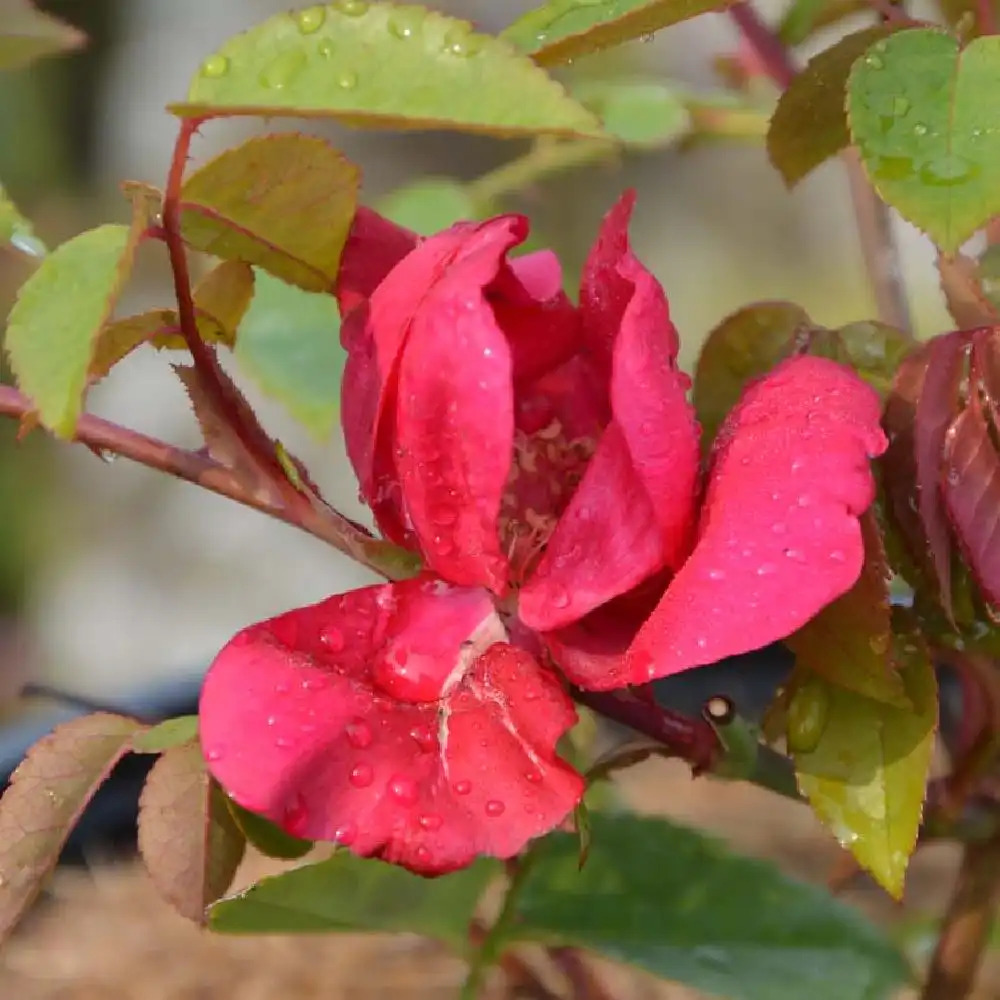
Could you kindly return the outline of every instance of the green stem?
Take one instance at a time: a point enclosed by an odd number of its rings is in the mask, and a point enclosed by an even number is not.
[[[550,175],[576,167],[613,158],[619,151],[619,147],[613,142],[602,140],[585,140],[563,141],[546,138],[537,141],[524,155],[502,165],[468,184],[467,191],[473,201],[479,204],[489,205],[501,196],[516,192]]]
[[[533,867],[535,856],[530,850],[511,863],[512,872],[504,901],[497,919],[487,931],[471,961],[469,970],[461,990],[459,1000],[478,1000],[485,975],[490,968],[498,962],[504,949],[506,933],[516,919],[516,905],[527,878]]]

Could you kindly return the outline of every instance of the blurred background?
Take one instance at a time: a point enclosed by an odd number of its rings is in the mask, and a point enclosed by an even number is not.
[[[0,424],[0,712],[12,713],[6,698],[27,678],[109,705],[190,683],[233,632],[249,622],[366,582],[362,571],[313,539],[217,497],[121,460],[109,465],[84,449],[54,444],[38,433],[15,447],[13,424]],[[557,248],[571,271],[580,265],[605,210],[628,184],[640,192],[632,240],[639,254],[665,284],[689,366],[706,332],[735,308],[755,300],[791,298],[827,326],[874,317],[843,172],[834,160],[788,194],[759,143],[716,143],[630,155],[619,165],[589,167],[540,184],[508,203],[534,217],[537,238]],[[164,104],[181,97],[203,58],[228,36],[287,6],[275,0],[48,0],[37,5],[83,28],[92,40],[87,50],[0,77],[0,178],[49,246],[102,221],[126,219],[127,207],[117,188],[123,178],[163,184],[176,128]],[[378,969],[349,941],[256,943],[210,940],[174,918],[130,865],[108,867],[97,858],[85,873],[60,873],[51,890],[58,905],[44,907],[0,958],[0,992],[17,998],[257,998],[279,989],[288,997],[436,996],[456,979],[458,967],[411,941],[385,941]],[[694,783],[684,771],[660,762],[637,768],[623,785],[642,809],[662,810],[720,831],[753,853],[775,856],[796,872],[822,880],[838,853],[804,808],[769,799],[755,789]],[[318,127],[363,166],[365,201],[376,202],[402,183],[428,173],[473,179],[524,149],[521,145],[455,135],[380,135]],[[89,397],[92,411],[183,445],[198,446],[196,426],[165,356],[139,351],[122,364]],[[693,88],[718,89],[712,57],[732,50],[737,39],[725,15],[707,15],[590,62],[603,71],[671,77]],[[270,429],[301,457],[334,505],[363,519],[338,433],[323,443],[311,439],[243,382]],[[917,332],[928,336],[948,328],[928,243],[897,220]],[[171,303],[164,260],[144,252],[120,312]],[[453,0],[435,5],[496,30],[533,5],[525,0]],[[951,863],[948,850],[933,849],[921,863],[909,895],[919,910],[936,904],[936,887]],[[260,125],[217,122],[205,127],[193,151],[200,162]],[[691,996],[629,978],[618,996]],[[5,312],[19,274],[0,272],[0,295]],[[865,905],[888,911],[864,886],[854,892]]]

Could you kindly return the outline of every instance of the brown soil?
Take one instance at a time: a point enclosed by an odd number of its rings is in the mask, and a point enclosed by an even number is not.
[[[436,946],[415,937],[353,936],[227,938],[203,932],[178,917],[161,901],[137,864],[95,865],[88,871],[59,871],[50,886],[50,901],[39,907],[0,955],[0,1000],[375,1000],[380,997],[418,1000],[452,996],[463,975],[463,965]],[[747,854],[775,859],[794,874],[822,882],[836,862],[840,853],[805,808],[776,798],[750,786],[694,781],[681,767],[655,760],[625,774],[621,785],[629,800],[645,811],[661,813],[720,834]],[[911,871],[905,910],[939,911],[946,896],[957,856],[953,847],[937,846],[922,850]],[[599,972],[614,1000],[696,1000],[697,994],[603,962]],[[903,911],[861,879],[843,894],[878,920],[896,920]],[[246,883],[274,866],[256,857],[247,860],[239,880]],[[998,970],[988,969],[977,1000],[1000,995],[985,982]],[[492,982],[492,996],[500,997],[502,983]]]

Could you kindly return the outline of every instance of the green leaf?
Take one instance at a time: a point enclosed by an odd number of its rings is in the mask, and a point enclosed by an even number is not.
[[[257,272],[255,295],[238,332],[234,355],[241,368],[254,379],[262,391],[278,401],[318,439],[328,436],[336,422],[339,411],[339,384],[346,356],[339,339],[340,318],[335,299],[331,296],[304,292],[262,272]]]
[[[912,709],[902,681],[890,657],[892,636],[889,596],[889,568],[874,512],[870,510],[862,518],[861,523],[865,546],[865,562],[859,579],[849,591],[823,609],[801,629],[787,638],[786,643],[795,655],[797,667],[803,671],[818,674],[828,682],[869,698],[906,709]]]
[[[199,924],[205,924],[207,906],[216,900],[229,888],[244,854],[246,841],[228,808],[226,796],[207,772],[200,745],[194,742],[169,748],[158,760],[149,773],[140,798],[138,825],[138,845],[145,865],[158,892],[183,916]]]
[[[46,254],[47,248],[35,234],[30,221],[22,215],[1,184],[0,187],[0,242],[6,243],[26,254],[39,258]]]
[[[912,338],[894,327],[875,321],[859,321],[834,330],[818,329],[812,332],[809,343],[809,350],[811,354],[830,358],[851,367],[884,399],[891,390],[893,378],[903,357],[913,346]]]
[[[265,818],[249,811],[228,799],[228,806],[233,817],[249,843],[266,856],[279,859],[294,860],[302,857],[313,848],[313,842],[295,837],[287,833]]]
[[[160,753],[173,747],[188,743],[197,738],[198,732],[198,717],[194,715],[187,715],[168,719],[137,734],[132,743],[132,751],[139,753]]]
[[[95,343],[112,310],[128,274],[138,239],[144,225],[123,226],[109,224],[80,234],[52,252],[20,288],[8,320],[5,347],[20,388],[34,402],[41,422],[62,438],[72,437],[82,404]]]
[[[359,858],[342,849],[328,860],[265,879],[244,892],[215,904],[209,911],[209,926],[222,933],[280,933],[370,931],[413,932],[444,941],[463,952],[468,944],[468,926],[483,890],[500,868],[495,863],[483,860],[464,870],[430,880],[381,861]]]
[[[789,736],[800,749],[794,754],[799,785],[817,814],[838,839],[893,897],[901,897],[906,867],[918,833],[937,719],[937,692],[933,666],[918,637],[908,634],[895,637],[894,652],[912,709],[902,709],[869,699],[808,674],[810,711],[799,714],[815,716],[818,733],[812,748]],[[799,695],[793,678],[790,713]]]
[[[651,149],[662,147],[677,141],[690,131],[691,118],[684,100],[674,87],[656,81],[628,80],[584,80],[573,87],[573,94],[600,118],[606,131],[629,146]]]
[[[231,39],[205,61],[190,87],[187,103],[172,106],[175,114],[192,117],[286,113],[301,116],[332,116],[355,126],[464,130],[506,136],[542,133],[602,135],[598,121],[542,70],[503,41],[473,32],[471,24],[414,6],[356,0],[343,0],[273,17],[245,33]]]
[[[481,218],[488,213],[471,198],[466,187],[458,181],[444,177],[425,177],[404,185],[382,198],[378,205],[379,212],[392,221],[421,235],[431,235],[450,226],[457,221]]]
[[[29,0],[0,0],[0,70],[19,69],[41,58],[79,48],[87,42],[86,36],[76,28],[48,14],[37,10]]]
[[[143,727],[135,719],[99,712],[64,723],[33,746],[15,772],[0,801],[0,940],[7,936],[35,898],[50,870],[55,866],[66,839],[84,808],[121,758],[129,751],[134,734]]]
[[[767,135],[767,147],[771,161],[781,174],[787,185],[792,186],[827,159],[844,149],[850,142],[845,103],[848,76],[856,61],[878,40],[893,30],[887,26],[879,26],[848,35],[813,58],[780,97]]]
[[[804,310],[792,303],[776,301],[756,303],[745,307],[727,317],[709,334],[702,347],[694,377],[693,400],[706,445],[711,443],[725,416],[736,403],[748,380],[769,370],[789,352],[797,335],[812,329],[812,321]]]
[[[180,210],[182,236],[190,246],[223,259],[241,261],[261,267],[286,281],[311,291],[329,290],[335,282],[341,253],[355,213],[360,174],[358,168],[321,138],[295,133],[282,133],[256,137],[225,152],[188,177],[181,191]]]
[[[889,996],[890,988],[906,979],[906,965],[893,946],[859,914],[818,888],[793,881],[769,863],[736,856],[716,841],[663,819],[591,812],[591,847],[586,865],[579,871],[577,838],[571,834],[555,833],[538,845],[509,930],[510,939],[580,947],[730,1000],[872,1000]]]
[[[533,57],[538,64],[547,66],[571,61],[581,56],[648,35],[658,30],[712,10],[723,10],[733,0],[551,0],[541,6],[524,14],[501,33],[502,37]]]
[[[939,30],[905,30],[875,44],[855,65],[848,84],[848,116],[853,143],[857,145],[869,176],[882,197],[910,221],[925,231],[944,252],[954,252],[973,232],[1000,211],[1000,90],[1000,36],[978,38],[960,51],[958,39]]]
[[[868,0],[793,0],[782,17],[777,34],[786,46],[796,46],[802,44],[817,30],[835,23],[857,12],[869,9]]]

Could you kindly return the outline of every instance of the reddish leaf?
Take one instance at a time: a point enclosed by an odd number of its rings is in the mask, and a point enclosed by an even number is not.
[[[0,800],[0,939],[9,934],[36,896],[46,875],[55,865],[67,836],[89,801],[120,759],[129,751],[132,737],[144,727],[131,718],[99,712],[63,724],[34,745],[12,776],[10,785]]]
[[[959,386],[964,373],[969,340],[965,333],[957,332],[938,337],[923,345],[901,364],[886,406],[884,421],[891,442],[882,462],[884,484],[891,514],[912,557],[937,583],[943,608],[951,616],[951,564],[952,550],[949,525],[940,491],[940,482],[946,434],[959,409]]]
[[[802,356],[788,360],[748,388],[717,437],[696,547],[630,648],[627,660],[633,682],[667,675],[765,645],[792,633],[856,583],[865,556],[857,518],[869,507],[875,490],[868,459],[881,453],[886,443],[878,424],[878,398],[854,373],[825,359]]]
[[[978,394],[973,394],[967,407],[951,424],[946,434],[942,472],[943,500],[965,558],[987,600],[994,606],[1000,606],[1000,456],[992,440]]]
[[[939,254],[937,260],[941,286],[950,313],[960,328],[965,329],[1000,322],[1000,313],[984,291],[978,265],[974,260],[960,253],[952,255]]]
[[[892,632],[888,582],[889,570],[875,514],[871,509],[860,519],[865,549],[864,566],[856,584],[845,594],[826,607],[800,630],[787,638],[786,643],[795,654],[797,667],[820,676],[829,682],[875,700],[904,707],[909,705],[904,686],[890,656]]]
[[[975,333],[972,350],[972,367],[975,384],[982,393],[989,410],[994,428],[1000,431],[1000,325],[983,328]]]
[[[200,731],[210,769],[238,804],[267,817],[293,836],[339,842],[361,856],[378,856],[427,875],[462,868],[480,854],[509,857],[565,819],[583,793],[582,779],[555,754],[555,743],[575,721],[573,706],[554,676],[526,653],[506,644],[503,627],[486,590],[457,587],[428,576],[357,590],[252,626],[236,636],[215,659],[205,682],[200,705]]]
[[[201,924],[206,922],[205,909],[228,889],[244,854],[246,842],[229,809],[224,795],[207,771],[201,750],[196,742],[170,748],[159,759],[150,772],[141,795],[138,828],[138,846],[156,889],[182,916]]]

